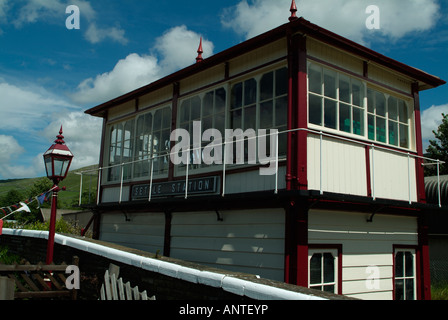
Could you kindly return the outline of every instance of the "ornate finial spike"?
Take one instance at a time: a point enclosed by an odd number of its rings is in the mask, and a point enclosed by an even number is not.
[[[63,144],[66,142],[63,140],[64,138],[63,134],[62,136],[63,132],[63,131],[62,124],[59,132],[59,136],[58,134],[55,141],[55,143],[59,144]]]
[[[289,21],[293,21],[298,19],[297,15],[296,17],[297,7],[295,1],[296,0],[292,0],[291,9],[290,7],[291,16],[289,17]]]
[[[202,61],[203,61],[202,52],[203,54],[202,41],[202,37],[200,38],[200,42],[199,46],[198,51],[197,50],[198,55],[196,59],[197,64],[198,63]]]

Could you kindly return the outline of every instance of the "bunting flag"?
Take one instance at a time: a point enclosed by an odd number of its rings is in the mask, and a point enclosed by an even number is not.
[[[35,201],[37,201],[38,205],[38,210],[42,204],[50,199],[50,195],[53,189],[52,187],[52,189],[39,195],[20,202],[16,204],[6,207],[1,207],[0,210],[1,215],[0,216],[3,215],[3,218],[0,218],[2,220],[14,213],[23,211],[30,212],[28,205]]]

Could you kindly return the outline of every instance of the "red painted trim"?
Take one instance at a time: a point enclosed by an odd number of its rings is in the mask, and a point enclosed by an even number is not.
[[[176,128],[177,124],[178,104],[179,95],[180,89],[180,84],[176,82],[174,83],[173,84],[173,92],[172,105],[171,114],[172,118],[171,119],[171,132],[173,132]],[[169,160],[168,177],[168,181],[169,181],[173,180],[174,174],[174,165],[171,160],[170,162]],[[170,150],[174,150],[173,149],[176,143],[175,141],[171,141],[170,144]]]
[[[338,287],[338,291],[337,294],[342,295],[343,293],[342,287],[343,279],[342,281],[343,274],[342,270],[343,266],[342,262],[343,256],[343,245],[341,244],[309,244],[308,247],[310,249],[324,250],[327,249],[334,250],[336,249],[338,253],[338,258],[337,273],[338,279],[337,283]]]
[[[164,250],[163,255],[167,257],[170,257],[171,239],[171,232],[172,218],[172,214],[170,211],[166,211],[168,212],[165,212],[165,222],[164,241]]]
[[[428,226],[426,220],[426,216],[420,216],[418,220],[418,242],[420,255],[418,264],[421,268],[419,274],[421,277],[419,282],[420,286],[420,300],[431,300],[431,285],[430,264],[429,243],[428,230]]]
[[[296,128],[308,128],[308,96],[307,73],[307,56],[306,37],[299,35],[296,40],[298,43],[298,75],[297,98],[298,100],[297,124]],[[298,136],[296,148],[297,160],[297,177],[298,189],[303,190],[308,190],[307,167],[307,142],[308,132],[301,130],[303,131],[298,131]]]
[[[295,89],[297,86],[297,76],[296,72],[297,68],[297,51],[295,39],[289,32],[287,36],[288,62],[288,72],[289,76],[288,85],[288,99],[287,122],[287,129],[291,130],[295,129],[295,115],[297,108],[297,93]],[[285,180],[286,178],[286,190],[293,190],[293,181],[296,176],[296,169],[294,165],[296,157],[293,147],[296,143],[297,132],[288,132],[287,137],[287,170]]]
[[[370,197],[372,196],[371,179],[371,169],[370,152],[370,148],[369,146],[365,146],[365,154],[366,172],[366,184],[367,196]]]
[[[412,92],[414,99],[414,110],[415,134],[417,154],[422,157],[424,152],[423,150],[422,135],[421,125],[420,102],[418,87],[418,85],[414,83],[412,86]],[[424,170],[422,165],[423,161],[422,159],[416,159],[415,163],[416,165],[416,180],[417,192],[417,198],[419,202],[426,203],[426,199],[424,177]]]

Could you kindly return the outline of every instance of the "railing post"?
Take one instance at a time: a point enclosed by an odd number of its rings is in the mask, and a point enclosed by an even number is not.
[[[441,160],[437,159],[437,172],[438,188],[438,202],[440,208],[441,206],[441,199],[440,182],[440,161]]]
[[[101,185],[102,173],[102,169],[103,168],[99,167],[98,174],[98,179],[97,196],[97,205],[99,205],[100,199],[100,191]]]
[[[151,159],[150,163],[151,161],[150,172],[150,184],[149,189],[148,202],[152,201],[151,200],[152,193],[153,177],[153,171],[154,161],[154,157],[153,155]]]
[[[81,206],[82,202],[82,195],[83,179],[83,172],[81,172],[80,177],[80,187],[79,202],[79,206]],[[89,196],[90,198],[90,195]]]
[[[409,204],[413,203],[412,202],[411,195],[411,179],[410,175],[411,177],[410,166],[410,154],[409,152],[407,153],[408,159],[408,190]]]
[[[278,194],[278,177],[279,159],[279,145],[278,147],[279,141],[279,134],[277,129],[275,132],[275,142],[276,140],[275,148],[276,156],[275,169],[276,171],[275,176],[275,194]]]
[[[372,197],[374,201],[376,199],[375,190],[375,159],[374,155],[375,147],[373,143],[371,146],[372,154],[371,159],[372,157],[372,178],[371,176],[372,184]]]
[[[124,170],[124,163],[122,163],[121,166],[121,175],[120,190],[119,203],[123,202],[122,201],[122,192],[123,186]]]
[[[189,198],[188,197],[188,185],[189,171],[190,155],[190,149],[188,149],[187,163],[186,166],[186,180],[185,184],[186,182],[185,189],[185,199]]]
[[[225,139],[224,144],[223,161],[223,172],[222,177],[223,181],[222,186],[222,197],[226,196],[225,195],[226,181],[226,164],[227,150],[226,145],[227,141]]]
[[[322,152],[323,146],[323,133],[321,130],[319,134],[320,136],[320,193],[322,196],[323,192],[323,176],[322,178],[323,170],[323,150]]]

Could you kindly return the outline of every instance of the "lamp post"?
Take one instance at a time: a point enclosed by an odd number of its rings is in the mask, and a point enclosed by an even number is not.
[[[53,181],[52,196],[51,211],[49,233],[48,239],[46,263],[51,264],[53,260],[54,241],[57,205],[57,197],[60,190],[58,185],[67,175],[73,156],[73,155],[69,149],[65,144],[63,135],[62,126],[54,143],[43,155],[47,177]]]

